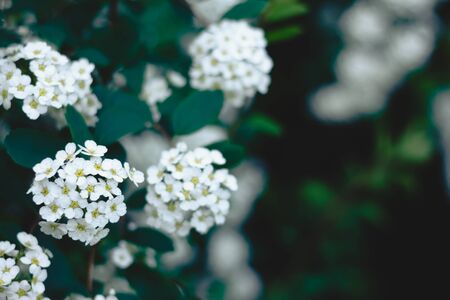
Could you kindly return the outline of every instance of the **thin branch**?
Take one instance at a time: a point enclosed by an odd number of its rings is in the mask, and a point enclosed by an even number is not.
[[[95,258],[96,246],[92,246],[89,252],[88,257],[87,275],[86,280],[86,286],[89,293],[92,293],[93,291],[93,274],[95,262]]]
[[[153,126],[153,128],[159,132],[163,137],[171,143],[172,139],[169,133],[162,127],[160,123],[154,123]]]

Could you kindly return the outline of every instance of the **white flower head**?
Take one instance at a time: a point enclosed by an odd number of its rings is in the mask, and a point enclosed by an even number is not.
[[[85,142],[84,146],[79,146],[81,149],[83,154],[91,156],[100,157],[105,156],[103,155],[107,152],[107,148],[106,147],[101,145],[97,145],[94,141],[90,140],[89,140]]]
[[[148,176],[147,180],[148,184],[145,211],[148,225],[162,230],[168,233],[183,236],[187,235],[192,228],[204,235],[214,224],[223,224],[229,211],[231,192],[237,189],[237,179],[225,169],[215,170],[214,165],[220,165],[225,163],[225,157],[217,150],[211,150],[204,148],[197,148],[193,150],[188,150],[185,144],[180,143],[176,147],[163,152],[159,165],[150,167],[147,171]]]
[[[244,105],[246,99],[254,96],[257,92],[266,93],[270,80],[269,74],[273,64],[265,49],[267,43],[262,30],[251,26],[245,21],[224,20],[218,23],[211,25],[196,38],[189,47],[189,52],[192,58],[193,62],[190,72],[191,85],[195,88],[202,90],[222,90],[225,94],[226,99],[235,106],[239,107]]]
[[[68,143],[63,150],[58,151],[55,159],[47,158],[33,167],[36,175],[35,180],[28,192],[32,194],[34,203],[40,206],[39,213],[44,221],[39,223],[42,232],[60,240],[65,234],[74,240],[78,240],[87,245],[93,245],[97,243],[108,234],[109,229],[105,228],[109,223],[115,223],[128,212],[119,184],[128,178],[136,184],[144,181],[143,173],[131,167],[128,163],[122,164],[119,160],[101,157],[107,152],[107,148],[89,140],[82,146],[77,146],[73,143]],[[37,243],[33,238],[22,234],[19,240],[26,242],[30,250]]]
[[[0,105],[7,109],[11,108],[11,100],[16,99],[23,100],[22,109],[28,117],[33,120],[37,119],[40,115],[48,113],[53,116],[59,128],[65,126],[64,108],[71,104],[85,119],[89,126],[93,126],[97,121],[96,115],[101,105],[92,93],[91,86],[93,80],[91,74],[96,67],[86,59],[82,58],[76,61],[71,61],[64,55],[55,50],[44,41],[30,41],[22,45],[12,45],[6,48],[0,48]],[[19,69],[16,64],[19,59],[23,61]]]
[[[45,289],[44,283],[47,277],[47,269],[51,263],[46,249],[42,249],[38,244],[37,239],[33,236],[24,232],[19,232],[17,237],[21,244],[20,249],[16,250],[17,246],[7,241],[0,241],[0,264],[0,299],[48,299],[43,297]]]

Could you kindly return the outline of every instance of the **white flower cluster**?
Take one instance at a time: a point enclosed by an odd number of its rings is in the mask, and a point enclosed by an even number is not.
[[[44,281],[47,279],[47,269],[50,265],[50,259],[52,255],[49,251],[40,247],[36,238],[32,235],[21,231],[17,236],[20,243],[24,248],[23,250],[16,249],[16,245],[7,241],[0,241],[0,299],[28,299],[32,300],[39,299],[44,300],[49,299],[43,296],[45,289]]]
[[[361,0],[354,3],[341,17],[340,24],[345,45],[337,58],[335,68],[336,82],[323,86],[314,93],[311,98],[311,109],[313,114],[321,120],[333,122],[351,121],[363,116],[375,113],[383,109],[392,93],[405,76],[415,69],[423,65],[432,53],[436,36],[435,19],[433,8],[437,1],[433,0]]]
[[[266,93],[270,82],[269,72],[271,71],[273,64],[265,49],[267,42],[261,29],[251,27],[246,21],[237,21],[225,20],[210,26],[195,39],[189,48],[189,52],[192,57],[193,63],[190,73],[191,85],[195,88],[202,90],[220,90],[224,91],[226,99],[236,107],[243,106],[246,99],[253,97],[257,92]]]
[[[158,121],[160,117],[159,111],[157,109],[156,104],[163,102],[172,95],[171,85],[172,86],[179,88],[186,86],[186,79],[182,75],[177,72],[173,71],[167,71],[164,75],[164,72],[156,66],[151,64],[148,64],[145,69],[144,76],[140,98],[147,102],[151,109],[153,114],[153,120]]]
[[[111,290],[108,295],[95,295],[92,299],[91,297],[87,297],[77,294],[73,294],[65,298],[65,300],[118,300],[118,299],[115,295],[115,291],[113,290]]]
[[[115,159],[102,158],[107,151],[105,146],[98,145],[93,141],[86,141],[84,145],[78,147],[73,143],[66,144],[65,150],[58,151],[55,159],[47,158],[33,167],[35,174],[35,180],[28,193],[33,193],[33,201],[38,205],[43,205],[38,212],[45,221],[40,222],[41,231],[58,239],[67,234],[71,238],[93,246],[108,234],[109,230],[105,226],[109,223],[116,223],[127,212],[123,194],[118,185],[128,178],[136,184],[144,182],[144,174],[130,167],[128,163],[122,164],[119,160]],[[80,153],[87,158],[80,157]]]
[[[150,167],[147,171],[148,190],[146,198],[147,202],[145,209],[147,216],[147,225],[185,237],[191,228],[195,228],[198,232],[204,234],[215,224],[223,224],[229,211],[231,191],[237,191],[237,179],[226,169],[215,170],[212,164],[222,165],[226,162],[220,151],[198,148],[188,152],[186,144],[180,143],[175,147],[162,153],[159,165]]]
[[[101,104],[91,90],[91,84],[93,80],[91,74],[94,69],[94,65],[84,58],[76,61],[70,61],[66,56],[51,48],[47,43],[40,41],[35,41],[20,45],[14,45],[0,49],[0,104],[6,109],[10,109],[13,98],[23,100],[22,109],[29,118],[33,120],[49,111],[56,115],[64,114],[62,108],[69,105],[73,105],[86,119],[88,125],[94,125],[97,120],[96,114]]]

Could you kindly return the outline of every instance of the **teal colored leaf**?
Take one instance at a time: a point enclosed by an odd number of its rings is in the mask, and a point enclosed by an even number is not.
[[[119,94],[125,96],[122,98],[113,96],[114,98],[105,100],[104,98],[102,101],[103,103],[107,102],[99,117],[99,120],[96,126],[95,135],[100,144],[108,145],[113,143],[125,135],[137,132],[151,125],[152,119],[151,113],[147,104],[132,95],[121,93]]]
[[[175,281],[165,277],[160,273],[154,270],[152,270],[142,265],[136,264],[124,271],[125,276],[130,283],[131,287],[135,290],[138,295],[138,298],[142,300],[146,299],[157,300],[176,300],[187,299],[182,294],[179,286],[175,282]]]
[[[130,195],[126,201],[126,204],[129,209],[142,209],[144,206],[146,202],[146,199],[145,199],[147,191],[145,188],[135,191],[133,194]]]
[[[100,66],[103,67],[109,65],[110,61],[102,52],[94,48],[83,48],[76,51],[76,56],[80,58],[85,58],[96,65],[96,66]]]
[[[254,114],[245,123],[249,128],[250,129],[259,133],[262,133],[273,136],[280,136],[282,133],[282,129],[280,125],[275,121],[267,116],[260,114]]]
[[[49,24],[45,25],[35,25],[31,27],[32,32],[37,36],[42,39],[52,43],[53,44],[55,44],[58,48],[65,41],[67,37],[67,33],[65,29],[64,28],[63,24]]]
[[[261,0],[249,0],[235,6],[229,11],[225,14],[224,18],[229,19],[249,19],[258,18],[266,6],[267,5],[267,1]]]
[[[7,152],[16,163],[27,168],[31,168],[42,160],[47,157],[54,157],[57,151],[62,149],[66,145],[65,141],[57,137],[53,134],[48,133],[32,129],[15,129],[5,138],[5,147]]]
[[[83,144],[87,140],[93,140],[92,136],[88,128],[82,115],[72,106],[68,106],[66,109],[65,116],[73,141],[78,144]]]
[[[232,168],[238,165],[242,162],[246,155],[245,149],[243,146],[233,143],[229,141],[221,141],[223,142],[219,142],[206,146],[208,147],[206,148],[219,150],[222,153],[226,160],[226,164],[222,166],[222,165],[219,167]]]
[[[179,104],[175,110],[172,117],[172,126],[175,134],[179,135],[188,134],[196,131],[207,125],[214,123],[217,119],[222,107],[224,99],[222,93],[217,91],[205,91],[201,92],[196,92],[192,94]]]
[[[265,22],[277,22],[282,21],[287,19],[305,14],[308,10],[307,5],[297,2],[297,0],[279,0],[277,1],[272,1],[269,6],[265,13],[264,18]]]
[[[139,246],[144,247],[149,247],[160,253],[168,252],[174,250],[173,241],[169,237],[162,233],[156,230],[149,228],[140,228],[129,232],[126,236],[126,240]]]
[[[291,25],[279,29],[275,29],[268,32],[267,35],[267,39],[269,43],[273,43],[282,41],[294,38],[302,33],[302,29],[297,25]]]

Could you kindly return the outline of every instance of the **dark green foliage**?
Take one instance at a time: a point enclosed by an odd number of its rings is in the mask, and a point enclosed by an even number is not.
[[[175,110],[172,117],[172,125],[174,133],[178,135],[188,134],[198,130],[205,126],[216,122],[223,104],[223,96],[221,92],[203,91],[205,92],[194,92],[179,104]]]
[[[63,149],[65,142],[54,134],[48,133],[31,129],[15,129],[5,138],[5,148],[7,152],[16,163],[27,168],[31,168],[42,160],[47,157],[54,157],[57,151]]]

